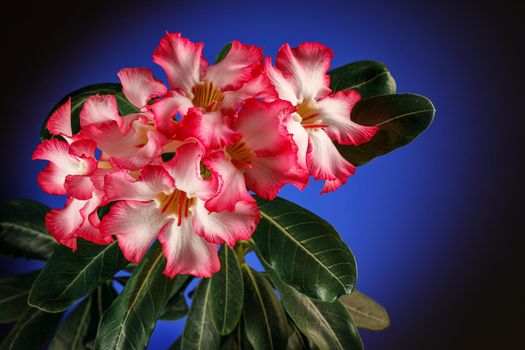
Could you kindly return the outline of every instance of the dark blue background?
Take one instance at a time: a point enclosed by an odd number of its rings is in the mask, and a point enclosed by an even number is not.
[[[190,1],[180,2],[93,2],[77,9],[71,4],[17,5],[20,10],[11,12],[13,22],[3,22],[3,33],[9,37],[4,44],[2,97],[1,158],[3,165],[1,199],[29,198],[59,207],[62,201],[45,194],[36,185],[36,176],[45,164],[29,160],[37,144],[40,126],[51,107],[68,92],[88,84],[117,80],[116,73],[121,67],[148,67],[164,79],[162,71],[153,65],[150,55],[166,31],[180,31],[191,40],[205,42],[205,56],[211,62],[225,42],[235,39],[263,47],[266,55],[275,55],[279,46],[287,41],[293,46],[304,41],[320,41],[334,50],[333,68],[362,58],[386,62],[397,81],[399,92],[414,92],[430,97],[437,109],[436,119],[428,131],[408,146],[360,168],[347,184],[335,193],[319,196],[320,184],[315,182],[303,192],[287,187],[281,194],[332,222],[355,253],[359,269],[358,288],[388,308],[393,326],[381,333],[361,332],[367,349],[437,349],[510,348],[518,338],[515,331],[525,326],[519,315],[524,311],[521,263],[519,247],[523,248],[523,140],[523,109],[520,105],[522,69],[518,48],[523,42],[518,15],[522,10],[515,4],[503,2],[460,4],[383,1]],[[159,323],[150,343],[150,349],[165,349],[182,331],[183,321]],[[7,274],[30,268],[24,263],[1,259],[1,272]]]

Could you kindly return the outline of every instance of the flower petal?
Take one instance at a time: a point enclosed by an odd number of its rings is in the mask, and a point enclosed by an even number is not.
[[[96,148],[97,146],[95,141],[87,139],[84,139],[73,142],[70,146],[68,150],[69,154],[79,157],[93,157],[95,156]]]
[[[225,154],[221,151],[212,153],[208,158],[204,160],[205,165],[211,170],[218,175],[219,183],[219,188],[217,194],[211,198],[206,203],[206,209],[213,212],[228,211],[234,211],[237,202],[244,201],[248,203],[252,203],[255,201],[248,191],[246,187],[244,175],[241,171],[234,166],[231,161],[225,158]]]
[[[266,102],[255,99],[249,99],[245,103],[236,120],[234,126],[235,131],[242,132],[242,139],[248,146],[251,151],[260,156],[269,156],[278,154],[287,148],[291,148],[291,141],[290,136],[286,128],[282,123],[286,116],[293,112],[294,108],[289,102],[281,100],[276,100],[272,102]]]
[[[291,135],[297,147],[297,161],[299,168],[308,171],[306,160],[307,156],[307,152],[309,144],[309,137],[308,133],[301,124],[297,119],[301,118],[293,114],[291,118],[287,118],[285,121],[286,128]]]
[[[93,184],[89,176],[77,175],[67,175],[65,179],[64,186],[65,190],[70,196],[76,199],[83,200],[87,200],[91,198],[95,189]]]
[[[72,137],[71,118],[71,97],[65,103],[55,110],[47,122],[46,126],[49,131],[54,135],[61,135],[67,137]]]
[[[243,85],[243,86],[236,90],[222,92],[224,97],[220,105],[223,111],[234,112],[242,105],[243,101],[250,98],[254,98],[268,100],[276,99],[278,96],[277,92],[266,74],[262,73],[257,75]]]
[[[185,38],[181,37],[181,33],[168,33],[161,41],[159,45],[156,49],[153,55],[153,61],[162,67],[165,72],[172,89],[180,88],[187,93],[191,92],[194,85],[199,82],[201,77],[206,72],[207,64],[203,57],[202,51],[204,43],[194,43]]]
[[[182,116],[186,114],[189,108],[193,107],[192,101],[185,95],[183,91],[172,90],[164,97],[155,101],[150,107],[153,112],[155,124],[158,130],[168,136],[172,136],[176,130],[174,118],[179,114]]]
[[[197,235],[193,231],[190,219],[184,219],[179,227],[172,219],[162,228],[158,238],[162,246],[163,252],[167,261],[164,273],[171,278],[178,274],[190,274],[198,277],[207,278],[220,269],[220,264],[215,244],[210,243]]]
[[[110,158],[110,162],[117,167],[132,170],[138,170],[149,164],[155,159],[161,156],[163,146],[167,140],[160,132],[151,130],[147,132],[147,141],[145,145],[136,145],[136,147],[140,147],[131,155],[119,156],[113,156]]]
[[[356,123],[351,120],[350,116],[352,108],[360,99],[360,94],[353,90],[344,90],[328,96],[321,100],[317,104],[321,123],[329,126],[323,130],[332,138],[341,144],[348,145],[359,145],[370,140],[377,132],[379,128],[372,126],[364,126]]]
[[[83,221],[80,211],[87,202],[82,200],[77,200],[73,198],[68,198],[64,209],[53,209],[45,216],[46,227],[54,238],[60,243],[76,251],[76,240],[75,231],[79,228]]]
[[[333,56],[332,51],[327,47],[319,43],[308,42],[300,44],[298,47],[292,49],[288,44],[282,45],[278,52],[276,60],[276,65],[284,74],[292,74],[295,80],[300,97],[313,100],[324,97],[332,91],[329,88],[329,78],[326,74],[330,66],[330,62]]]
[[[80,112],[80,125],[82,129],[89,125],[100,125],[108,122],[115,121],[120,127],[123,123],[122,118],[119,114],[117,102],[115,96],[111,95],[97,95],[88,97]]]
[[[151,69],[137,68],[126,68],[119,71],[118,75],[122,85],[124,94],[129,101],[139,109],[143,108],[151,98],[164,95],[168,92],[166,86],[159,80],[153,77]]]
[[[235,206],[234,211],[230,212],[225,211],[221,212],[210,212],[206,209],[203,201],[198,200],[194,209],[193,224],[196,234],[204,238],[209,242],[219,244],[228,244],[232,249],[238,240],[248,240],[253,233],[259,221],[261,216],[256,204],[252,202],[238,202]]]
[[[159,166],[147,166],[142,169],[140,178],[136,180],[132,177],[124,170],[116,171],[105,176],[104,191],[108,201],[121,200],[137,200],[142,201],[149,200],[153,200],[159,193],[166,192],[174,188],[174,182],[166,170]]]
[[[199,108],[191,108],[183,119],[177,132],[177,137],[181,140],[192,137],[198,139],[207,149],[214,150],[235,143],[242,135],[231,129],[230,123],[228,117],[223,115],[218,111],[203,114]]]
[[[214,175],[209,179],[204,179],[201,175],[201,160],[205,151],[204,147],[196,140],[192,140],[183,144],[177,148],[174,158],[167,162],[163,163],[165,168],[174,180],[176,188],[187,193],[190,196],[206,197],[215,192],[217,188],[217,180]]]
[[[111,207],[110,212],[104,216],[100,225],[100,230],[103,236],[116,236],[120,247],[127,260],[138,264],[147,250],[154,240],[160,230],[165,225],[166,220],[160,213],[154,201],[143,202],[133,201],[119,201]]]
[[[279,98],[288,101],[294,105],[298,104],[298,93],[296,84],[292,75],[290,74],[285,74],[278,69],[273,66],[270,58],[268,57],[265,62],[266,68],[266,74],[274,86]]]
[[[335,190],[347,181],[348,177],[355,172],[355,167],[341,156],[335,146],[326,133],[322,130],[314,130],[309,134],[310,138],[310,149],[307,156],[308,165],[311,173],[315,179],[331,180],[331,182],[325,183],[322,193]]]
[[[230,49],[225,57],[219,63],[209,66],[205,79],[211,82],[222,91],[239,89],[243,84],[252,79],[252,71],[262,64],[263,60],[262,50],[255,46],[246,45],[234,40]]]

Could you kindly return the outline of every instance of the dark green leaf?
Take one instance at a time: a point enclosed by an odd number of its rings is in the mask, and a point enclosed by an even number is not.
[[[269,282],[260,274],[252,269],[246,264],[242,264],[242,271],[244,279],[245,291],[245,296],[243,312],[243,319],[247,338],[255,350],[276,349],[285,349],[287,345],[290,331],[284,310]]]
[[[227,43],[221,50],[217,56],[215,61],[215,65],[216,64],[223,60],[231,49],[232,45],[231,43]]]
[[[32,285],[39,271],[35,271],[29,273],[13,276],[4,276],[0,277],[0,323],[9,323],[17,320],[24,312],[30,308],[27,302],[27,299]]]
[[[166,306],[166,309],[161,318],[163,320],[176,320],[186,316],[189,310],[184,294],[185,293],[179,293],[171,299]]]
[[[179,337],[169,348],[168,350],[180,350],[181,348],[181,341],[182,337]]]
[[[51,314],[34,308],[29,308],[20,318],[0,345],[0,350],[40,350],[45,348],[52,336],[62,316],[60,313]]]
[[[49,212],[49,208],[39,203],[27,200],[14,200],[0,204],[0,254],[6,255],[21,256],[31,259],[38,259],[45,260],[50,257],[54,250],[58,245],[54,238],[49,234],[45,226],[45,214]]]
[[[67,101],[71,96],[71,122],[73,133],[79,132],[80,127],[79,116],[84,103],[90,96],[98,95],[115,95],[117,101],[120,114],[124,115],[137,112],[137,108],[130,103],[124,96],[122,92],[122,88],[120,84],[112,83],[105,83],[101,84],[90,85],[70,93],[60,100],[47,117],[41,129],[41,139],[43,140],[55,137],[47,130],[47,122],[53,112]]]
[[[350,162],[355,165],[362,165],[377,157],[392,151],[411,142],[431,124],[435,113],[435,109],[431,101],[422,96],[411,94],[378,96],[358,102],[351,112],[351,119],[355,122],[363,125],[379,127],[379,131],[370,141],[359,146],[336,145],[341,154]]]
[[[383,63],[365,60],[352,63],[334,69],[329,72],[330,80],[330,87],[334,92],[344,90],[351,89],[355,90],[361,94],[362,98],[367,98],[380,95],[394,94],[396,90],[396,83],[388,69]]]
[[[117,295],[115,290],[108,284],[103,284],[91,295],[82,301],[66,318],[59,328],[52,340],[50,346],[49,350],[71,350],[75,349],[82,350],[92,349],[96,336],[98,325],[103,312],[113,301]]]
[[[211,288],[210,279],[202,279],[196,289],[182,336],[181,343],[181,350],[189,349],[208,350],[218,349],[220,345],[220,335],[213,326],[209,309],[209,305],[211,294],[210,292]]]
[[[232,332],[240,318],[243,306],[243,281],[241,269],[235,253],[228,246],[224,245],[219,252],[219,257],[221,265],[221,269],[211,277],[210,303],[209,305],[211,314],[212,322],[221,335],[226,335]]]
[[[166,304],[161,319],[164,320],[175,320],[179,319],[183,317],[187,314],[189,310],[184,294],[187,287],[193,279],[194,277],[190,275],[178,275],[174,278],[174,282],[172,288],[172,295]]]
[[[321,349],[347,350],[359,350],[363,349],[360,337],[351,317],[342,305],[338,301],[331,303],[324,302],[310,298],[291,287],[288,286],[271,272],[269,276],[280,294],[282,303],[287,313],[292,319],[299,330]]]
[[[105,350],[112,349],[145,349],[157,321],[161,316],[165,309],[166,304],[177,290],[174,286],[179,284],[182,279],[186,280],[187,276],[178,276],[174,279],[170,279],[162,273],[165,267],[165,262],[160,244],[156,241],[134,270],[130,279],[121,293],[104,314],[99,326],[95,349]]]
[[[255,243],[257,255],[285,282],[311,297],[327,301],[335,301],[340,295],[352,293],[356,279],[356,266],[353,254],[330,224],[316,215],[295,204],[280,198],[269,201],[257,198],[262,217],[252,238]]]
[[[29,296],[29,304],[49,312],[56,312],[65,310],[77,300],[87,295],[125,266],[127,262],[121,252],[116,241],[106,246],[96,244],[78,239],[76,252],[64,246],[60,246],[49,259],[46,265],[36,280]]]
[[[390,324],[390,320],[387,311],[381,305],[357,290],[354,290],[352,294],[342,296],[339,300],[341,303],[351,315],[353,320],[357,327],[377,331],[387,328]]]
[[[290,325],[292,332],[288,340],[287,350],[302,350],[306,349],[311,350],[316,350],[319,348],[314,344],[303,334],[300,331],[290,319]]]

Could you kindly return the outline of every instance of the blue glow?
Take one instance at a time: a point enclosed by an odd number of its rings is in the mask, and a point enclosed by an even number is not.
[[[458,230],[467,229],[466,204],[478,186],[475,179],[467,181],[466,171],[481,162],[474,142],[465,142],[465,138],[481,140],[479,125],[467,125],[466,115],[483,114],[482,105],[474,102],[488,97],[482,86],[474,79],[452,80],[454,76],[473,76],[477,67],[473,55],[462,45],[468,38],[463,33],[443,33],[439,22],[444,14],[421,16],[416,10],[386,1],[360,2],[257,1],[224,1],[208,2],[195,0],[181,4],[163,3],[145,8],[133,5],[119,13],[122,17],[97,20],[92,32],[80,42],[72,44],[28,91],[31,102],[16,122],[21,132],[10,144],[21,156],[10,166],[18,171],[8,177],[7,191],[1,198],[31,198],[56,207],[64,200],[43,194],[36,184],[37,173],[44,167],[43,162],[31,162],[30,156],[37,144],[40,126],[49,109],[68,92],[88,84],[116,80],[116,72],[123,67],[149,67],[160,79],[164,73],[151,62],[151,54],[166,30],[179,31],[192,40],[205,42],[205,55],[211,62],[225,42],[236,39],[263,47],[266,55],[274,55],[281,44],[288,42],[293,46],[304,41],[320,41],[334,50],[333,67],[363,59],[384,61],[398,82],[398,92],[414,92],[430,97],[437,109],[437,119],[427,132],[410,145],[360,168],[345,187],[334,193],[319,196],[320,184],[314,183],[302,193],[292,187],[283,190],[282,196],[308,208],[334,225],[356,255],[359,269],[358,288],[385,306],[392,317],[392,328],[382,333],[363,332],[364,343],[371,349],[383,349],[394,344],[392,340],[410,336],[412,328],[432,307],[430,301],[440,297],[440,284],[456,269],[442,258],[444,254],[453,254],[469,245],[468,236],[457,236]],[[159,322],[151,340],[150,349],[166,349],[180,334],[185,323],[181,320],[174,322]]]

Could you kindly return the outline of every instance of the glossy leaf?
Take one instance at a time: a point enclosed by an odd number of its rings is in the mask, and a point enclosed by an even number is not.
[[[219,252],[219,257],[221,265],[221,269],[211,277],[210,295],[211,297],[209,306],[211,314],[212,322],[221,335],[226,335],[231,333],[237,324],[240,318],[243,306],[244,289],[241,269],[238,261],[235,252],[226,245],[224,245]]]
[[[98,325],[104,310],[106,310],[116,297],[118,293],[108,284],[103,284],[91,295],[82,301],[65,319],[59,328],[52,340],[49,349],[52,350],[85,350],[92,349],[95,341]]]
[[[374,61],[365,60],[348,64],[334,69],[329,72],[330,80],[330,87],[334,92],[343,90],[352,89],[360,93],[362,98],[367,98],[380,95],[394,94],[396,90],[396,83],[388,69],[383,63]]]
[[[0,204],[0,254],[35,259],[45,260],[50,257],[53,252],[58,245],[54,238],[48,232],[45,225],[45,214],[49,212],[49,208],[36,202],[28,200],[14,200]]]
[[[0,277],[0,323],[8,323],[16,321],[24,312],[30,308],[27,302],[27,299],[32,285],[39,271],[32,272],[13,276],[4,276]]]
[[[116,241],[108,245],[99,245],[79,239],[77,240],[77,252],[61,245],[49,259],[46,265],[36,280],[31,291],[29,298],[29,304],[49,312],[55,312],[62,311],[71,306],[74,302],[90,293],[124,267],[127,263],[120,250]]]
[[[47,129],[46,123],[56,109],[63,105],[71,96],[71,122],[73,133],[79,132],[80,127],[79,116],[84,103],[90,96],[98,95],[115,95],[117,101],[120,114],[124,115],[137,112],[137,108],[130,103],[125,97],[122,92],[122,88],[120,84],[112,83],[105,83],[101,84],[90,85],[74,91],[70,93],[60,100],[51,111],[45,120],[41,130],[41,140],[49,139],[54,137]]]
[[[244,279],[245,291],[245,295],[243,313],[243,319],[247,338],[255,350],[259,350],[274,349],[278,350],[286,348],[288,341],[290,330],[284,310],[271,285],[264,277],[246,264],[242,264],[242,271]]]
[[[390,320],[386,309],[376,302],[357,290],[354,290],[352,294],[342,296],[339,300],[341,303],[351,315],[353,320],[357,327],[377,331],[387,328],[390,324]]]
[[[181,339],[181,349],[185,350],[189,349],[194,350],[209,350],[218,349],[220,345],[220,335],[212,324],[209,306],[211,295],[211,288],[210,279],[202,279],[195,291],[189,313]]]
[[[0,350],[24,350],[35,349],[33,350],[45,349],[55,330],[62,316],[60,313],[49,313],[33,308],[29,308],[21,317],[5,338],[0,345]]]
[[[163,311],[161,318],[163,320],[176,320],[186,316],[189,310],[184,294],[187,287],[193,279],[194,277],[190,275],[177,275],[172,286],[171,297],[166,304]]]
[[[352,293],[356,279],[356,264],[353,254],[330,224],[316,215],[297,205],[281,198],[277,198],[272,201],[257,198],[262,217],[252,238],[255,245],[257,255],[284,281],[306,295],[325,301],[335,301],[340,295]]]
[[[173,298],[169,301],[165,308],[165,310],[161,317],[162,320],[176,320],[186,316],[189,310],[185,297],[183,293],[179,293]]]
[[[269,275],[278,291],[287,314],[291,317],[298,329],[304,334],[316,345],[321,349],[348,350],[359,350],[363,349],[362,343],[358,332],[349,313],[344,308],[339,301],[329,303],[309,298],[309,297],[288,286],[274,274]]]
[[[290,325],[292,332],[288,340],[287,350],[306,350],[304,349],[312,350],[316,350],[319,348],[314,344],[303,334],[300,331],[290,319]]]
[[[104,314],[99,326],[95,349],[105,350],[114,349],[145,349],[157,321],[161,317],[167,302],[178,290],[177,285],[188,276],[171,279],[162,273],[165,267],[165,262],[160,244],[156,241],[134,270],[124,289]]]
[[[227,43],[221,50],[217,56],[215,62],[215,64],[218,63],[224,59],[230,50],[232,46],[232,43]]]
[[[379,127],[379,131],[370,141],[359,146],[336,145],[341,154],[350,162],[355,165],[362,165],[377,157],[392,151],[411,142],[431,124],[435,113],[435,109],[431,101],[422,96],[413,94],[401,94],[397,95],[391,95],[379,96],[363,100],[357,103],[351,114],[351,119],[359,124]]]

